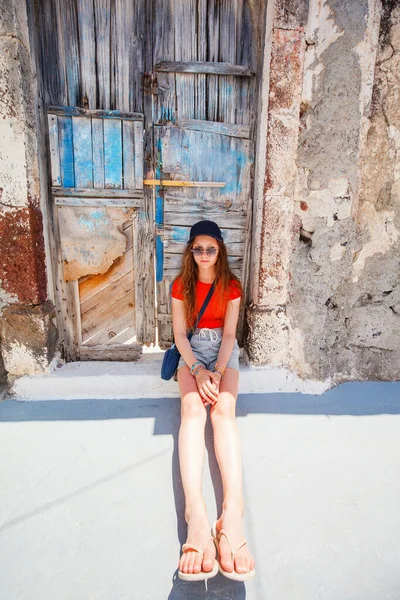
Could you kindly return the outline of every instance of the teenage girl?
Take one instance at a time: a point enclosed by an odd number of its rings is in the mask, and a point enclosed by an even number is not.
[[[229,578],[242,581],[254,576],[254,560],[243,537],[242,521],[243,511],[241,457],[235,413],[239,376],[239,349],[236,339],[236,330],[242,293],[240,282],[230,270],[227,258],[227,252],[219,227],[215,222],[204,220],[193,225],[184,255],[181,273],[174,281],[171,289],[173,328],[176,345],[181,354],[177,375],[181,397],[181,423],[179,433],[179,455],[181,475],[185,499],[185,516],[188,526],[188,535],[179,564],[178,574],[181,579],[192,581],[207,579],[217,574],[218,569]],[[205,449],[205,427],[208,404],[214,433],[215,450],[223,483],[223,509],[220,517],[213,526],[211,536],[202,489],[202,474]],[[214,292],[191,340],[187,339],[187,329],[195,324],[196,317],[214,281]],[[218,563],[216,557],[216,546],[218,550]]]

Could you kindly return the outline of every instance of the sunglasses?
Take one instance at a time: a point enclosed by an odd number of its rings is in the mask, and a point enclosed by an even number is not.
[[[218,249],[214,247],[210,247],[205,250],[199,247],[196,247],[190,250],[192,252],[194,256],[199,257],[206,253],[207,257],[212,257],[216,255],[218,251]]]

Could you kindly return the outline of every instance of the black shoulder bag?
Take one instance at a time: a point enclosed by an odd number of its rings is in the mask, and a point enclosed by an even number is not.
[[[178,366],[179,361],[180,357],[180,353],[174,342],[171,347],[165,352],[163,359],[161,370],[161,378],[165,380],[170,380],[173,376]],[[197,326],[200,321],[209,302],[213,294],[215,287],[215,281],[214,281],[209,291],[199,312],[198,316],[194,325],[190,331],[187,336],[188,340],[190,341]]]

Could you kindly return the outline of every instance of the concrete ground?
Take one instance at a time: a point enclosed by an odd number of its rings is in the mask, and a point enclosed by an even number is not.
[[[319,396],[296,393],[240,394],[237,413],[242,445],[244,472],[245,522],[247,538],[257,562],[257,577],[245,585],[218,576],[207,584],[181,582],[175,574],[181,546],[186,536],[177,451],[180,400],[173,398],[36,400],[32,401],[3,400],[0,404],[0,600],[190,600],[194,599],[301,600],[400,600],[400,383],[346,383]],[[212,430],[208,426],[206,440],[208,455],[204,476],[204,490],[211,522],[221,504],[221,484],[212,445]]]

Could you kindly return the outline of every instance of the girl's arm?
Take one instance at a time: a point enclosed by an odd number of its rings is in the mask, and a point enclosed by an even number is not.
[[[175,343],[184,361],[190,368],[197,360],[193,352],[189,341],[187,337],[186,328],[186,322],[184,312],[184,304],[182,300],[172,297],[172,318]]]
[[[222,339],[217,360],[217,364],[222,365],[225,367],[231,355],[234,346],[236,335],[236,331],[239,314],[241,298],[239,297],[228,302],[224,322],[224,326]]]
[[[186,322],[184,312],[183,301],[172,297],[172,310],[173,328],[175,343],[185,362],[190,368],[197,360],[193,352],[186,333]],[[213,379],[213,373],[203,368],[195,377],[197,387],[204,404],[213,404],[218,400],[217,389],[217,385]]]

